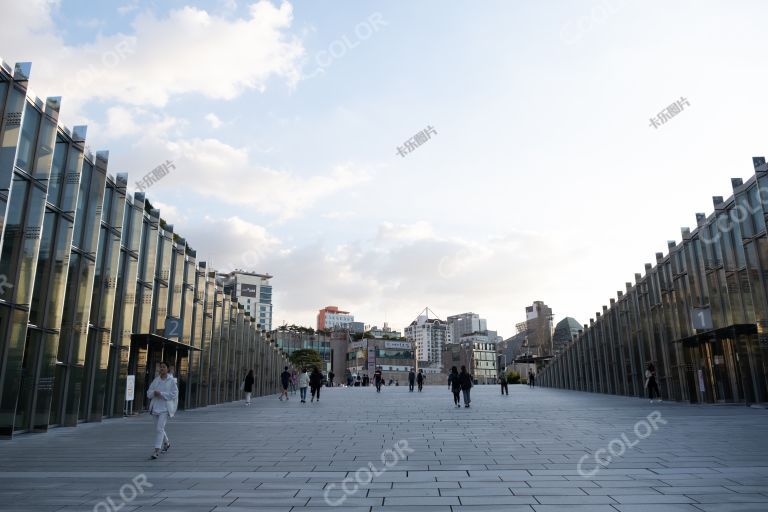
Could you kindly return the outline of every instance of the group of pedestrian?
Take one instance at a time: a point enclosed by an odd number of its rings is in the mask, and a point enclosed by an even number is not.
[[[473,377],[467,371],[466,366],[461,366],[461,371],[458,370],[456,366],[453,366],[448,377],[448,388],[452,391],[454,403],[456,407],[460,407],[460,392],[463,396],[464,404],[464,408],[469,408],[471,402],[470,395],[470,391],[473,385]]]
[[[418,384],[418,391],[421,392],[423,388],[424,380],[425,382],[425,377],[421,368],[419,370],[417,375],[412,367],[409,372],[408,381],[409,379],[409,392],[414,392],[414,384]]]
[[[310,402],[319,401],[320,397],[320,391],[323,381],[323,375],[317,367],[314,367],[312,373],[308,375],[307,368],[302,368],[302,373],[295,378],[296,384],[299,390],[301,403],[306,403],[307,388],[309,387],[311,391],[311,398]],[[280,377],[282,389],[278,399],[281,401],[289,399],[289,389],[294,381],[295,372],[293,376],[286,365]]]

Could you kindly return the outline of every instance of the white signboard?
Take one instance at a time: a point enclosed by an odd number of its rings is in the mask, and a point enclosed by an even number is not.
[[[126,392],[125,401],[133,401],[135,392],[135,375],[128,375],[126,379]]]
[[[360,340],[362,341],[357,341],[353,342],[350,344],[350,348],[354,350],[364,348],[368,347],[367,346],[367,340]]]
[[[385,341],[384,345],[385,349],[411,349],[412,347],[411,343],[406,341]]]

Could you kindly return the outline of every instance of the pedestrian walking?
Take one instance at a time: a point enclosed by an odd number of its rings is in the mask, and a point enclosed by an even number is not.
[[[317,367],[314,367],[313,371],[309,378],[309,382],[311,390],[311,402],[315,401],[315,398],[319,403],[320,393],[320,389],[322,385],[322,380],[323,376]]]
[[[370,383],[370,378],[368,374],[367,373],[363,375],[362,383],[363,387],[368,387]]]
[[[279,396],[280,401],[282,401],[284,396],[286,401],[289,399],[288,392],[289,387],[291,378],[291,375],[289,371],[287,365],[281,374],[281,382],[282,390]]]
[[[531,388],[535,387],[535,376],[534,371],[529,369],[528,376],[528,384],[529,388]]]
[[[374,379],[377,392],[381,392],[382,382],[382,372],[381,367],[376,367],[376,369],[374,373]]]
[[[159,375],[155,377],[147,392],[147,398],[151,399],[149,410],[154,420],[155,430],[155,435],[154,450],[151,456],[152,459],[157,459],[161,453],[167,452],[171,445],[170,441],[165,430],[168,419],[174,415],[176,411],[178,403],[178,387],[175,379],[168,374],[169,366],[167,362],[163,361],[159,363]]]
[[[306,368],[302,368],[302,373],[300,374],[298,382],[300,394],[300,399],[301,403],[306,403],[307,389],[309,385],[310,381],[310,377],[308,373]]]
[[[409,372],[408,378],[409,386],[409,392],[413,392],[414,390],[415,385],[416,375],[413,368],[411,368]]]
[[[652,363],[648,363],[647,368],[645,372],[645,387],[647,390],[648,396],[650,403],[653,403],[654,394],[658,398],[658,402],[661,403],[660,393],[658,385],[656,379],[656,372],[655,367]]]
[[[463,395],[464,403],[465,408],[469,408],[471,401],[470,395],[470,391],[473,385],[472,379],[472,375],[467,372],[466,366],[461,366],[461,370],[459,374],[459,379],[461,390]]]
[[[294,369],[291,373],[290,383],[289,384],[290,394],[295,395],[297,390],[298,378],[297,372]]]
[[[331,370],[328,375],[328,387],[333,387],[333,382],[335,375]]]
[[[458,367],[454,366],[451,368],[451,372],[448,377],[448,388],[452,391],[453,395],[454,403],[456,407],[460,407],[460,399],[461,385],[459,377]]]
[[[506,394],[508,397],[508,382],[505,374],[502,371],[499,376],[499,382],[501,386],[501,394],[504,395]]]
[[[352,388],[354,379],[351,373],[347,375],[347,386]]]
[[[255,381],[254,374],[254,369],[250,369],[243,382],[243,389],[245,396],[245,405],[250,406],[251,402],[251,398]]]
[[[420,368],[416,378],[418,387],[418,391],[421,392],[423,388],[424,380],[425,379],[422,368],[421,370]]]

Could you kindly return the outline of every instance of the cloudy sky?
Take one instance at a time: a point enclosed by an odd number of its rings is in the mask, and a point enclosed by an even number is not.
[[[680,240],[680,226],[695,225],[694,212],[712,212],[712,195],[730,196],[730,178],[751,176],[751,156],[768,154],[767,119],[768,47],[765,36],[768,3],[762,1],[498,0],[343,1],[129,0],[0,0],[0,55],[6,62],[33,61],[30,87],[39,97],[62,95],[62,121],[69,126],[87,123],[89,147],[110,150],[109,172],[130,172],[131,183],[170,159],[177,168],[146,192],[163,217],[216,269],[244,268],[274,274],[274,322],[314,325],[317,310],[328,304],[347,308],[365,323],[404,327],[427,305],[442,317],[466,311],[480,312],[506,338],[532,301],[545,300],[559,318],[569,315],[584,323],[671,240]],[[397,153],[407,140],[428,127],[435,129],[431,139],[403,157]],[[650,121],[675,101],[683,101],[684,110],[656,128]]]

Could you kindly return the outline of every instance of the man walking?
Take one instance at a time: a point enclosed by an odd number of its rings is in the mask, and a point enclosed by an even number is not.
[[[413,368],[411,368],[409,372],[408,378],[409,384],[409,392],[413,392],[416,378],[416,375]]]
[[[328,387],[333,387],[333,380],[335,376],[335,375],[331,370],[328,374]]]
[[[374,373],[374,379],[377,392],[381,392],[382,380],[382,372],[381,367],[376,367],[376,369]]]
[[[419,372],[417,376],[418,391],[421,392],[423,387],[424,379],[423,369],[419,369]]]
[[[467,371],[466,366],[461,366],[461,370],[459,374],[459,381],[464,400],[465,408],[469,408],[471,400],[470,397],[470,390],[473,385],[472,381],[473,379],[471,375]]]
[[[501,386],[501,394],[504,395],[506,394],[508,397],[508,382],[505,374],[502,371],[499,376],[499,382]]]
[[[286,401],[289,399],[288,392],[289,387],[291,379],[291,375],[289,371],[287,365],[281,374],[281,382],[282,390],[279,396],[280,401],[282,401],[284,396]]]

